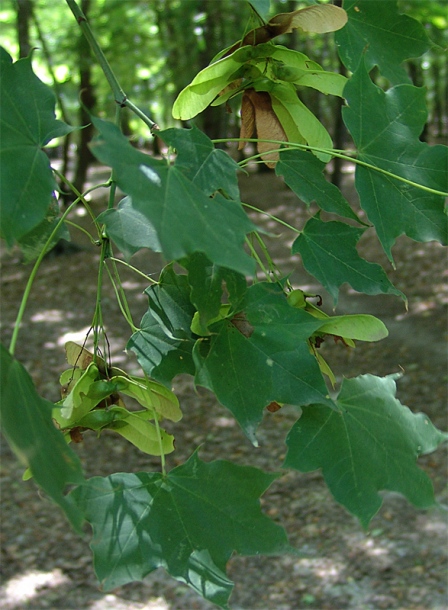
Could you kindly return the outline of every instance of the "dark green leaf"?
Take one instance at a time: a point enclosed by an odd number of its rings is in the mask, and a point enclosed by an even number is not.
[[[317,217],[313,217],[308,221],[303,230],[292,246],[292,253],[300,253],[304,266],[326,289],[332,295],[335,305],[337,304],[339,289],[342,284],[347,283],[359,292],[372,295],[383,293],[396,295],[405,298],[403,294],[393,286],[382,267],[375,263],[371,263],[360,257],[356,249],[356,245],[364,231],[340,222],[323,222]]]
[[[132,207],[146,217],[155,230],[163,252],[167,260],[177,260],[197,251],[203,252],[215,263],[235,270],[244,274],[253,274],[255,263],[243,250],[245,235],[255,228],[244,212],[240,203],[225,199],[220,193],[211,199],[192,182],[175,166],[168,166],[165,162],[159,161],[134,149],[115,125],[93,118],[93,122],[101,133],[92,146],[92,151],[98,159],[115,170],[115,178],[118,185],[124,192],[132,197]]]
[[[149,287],[145,291],[149,299],[149,307],[141,322],[140,329],[132,335],[127,345],[127,349],[131,349],[135,353],[142,368],[147,374],[168,386],[173,378],[180,373],[194,374],[194,366],[192,358],[192,349],[195,339],[190,329],[195,310],[190,300],[190,288],[186,275],[176,275],[170,264],[162,272],[158,285]]]
[[[32,71],[31,57],[22,59],[13,64],[10,56],[0,47],[0,139],[0,234],[10,246],[18,239],[24,236],[43,221],[47,213],[52,194],[57,188],[50,166],[49,159],[41,148],[54,138],[62,136],[72,131],[71,127],[55,119],[55,98],[50,88],[39,80]]]
[[[71,494],[93,529],[92,549],[94,554],[95,571],[104,589],[108,590],[135,580],[140,580],[158,567],[163,567],[175,578],[190,585],[199,595],[226,609],[233,584],[225,574],[226,564],[234,551],[242,555],[277,554],[290,550],[284,530],[260,512],[259,497],[278,476],[249,467],[240,466],[224,461],[205,463],[194,454],[186,463],[174,469],[166,477],[158,473],[115,474],[105,478],[96,477]]]
[[[136,252],[145,247],[157,252],[161,252],[161,247],[156,233],[153,226],[146,216],[132,205],[132,198],[128,196],[122,199],[116,209],[110,209],[105,211],[98,216],[98,221],[105,224],[108,236],[113,240],[128,261]]]
[[[29,232],[18,239],[18,244],[24,256],[24,262],[27,263],[35,260],[41,253],[50,236],[59,222],[60,218],[60,212],[58,204],[53,197],[44,220]],[[47,252],[53,248],[60,239],[70,240],[70,234],[65,224],[62,224],[52,239],[47,249]]]
[[[75,529],[80,530],[83,519],[72,500],[63,493],[68,484],[82,484],[84,480],[82,469],[78,457],[67,445],[62,433],[55,428],[52,419],[52,411],[54,405],[38,395],[30,377],[21,364],[11,356],[4,346],[0,344],[0,379],[1,397],[0,410],[2,431],[14,452],[24,465],[30,469],[37,484],[47,493],[49,497],[61,507]]]
[[[448,192],[448,146],[432,146],[420,141],[419,137],[427,118],[424,90],[408,85],[399,85],[385,92],[371,82],[365,68],[362,64],[347,84],[344,91],[349,106],[343,109],[344,120],[358,148],[360,160],[414,182],[439,191]],[[444,210],[444,197],[417,188],[365,167],[356,166],[356,187],[360,196],[361,204],[376,228],[377,233],[387,255],[392,260],[391,249],[396,238],[403,233],[417,241],[438,241],[447,244],[447,217]]]
[[[342,60],[347,68],[354,72],[364,56],[368,70],[377,65],[383,75],[394,84],[409,82],[409,78],[405,70],[401,65],[404,60],[421,56],[430,48],[431,43],[421,23],[406,15],[399,14],[397,10],[397,2],[393,0],[344,0],[344,7],[348,15],[348,22],[344,28],[336,33],[336,40]]]
[[[448,436],[436,429],[424,414],[414,414],[396,399],[396,386],[393,375],[383,378],[365,375],[344,381],[337,402],[338,412],[320,404],[305,407],[301,416],[287,437],[288,452],[284,466],[306,472],[321,468],[327,484],[335,499],[359,518],[363,526],[367,527],[372,518],[380,508],[382,500],[377,491],[388,490],[404,494],[416,507],[426,508],[434,504],[432,483],[427,474],[416,466],[416,457],[434,451]]]
[[[349,204],[337,187],[327,181],[322,174],[326,165],[309,152],[298,150],[289,150],[281,153],[279,161],[276,166],[276,174],[284,177],[286,184],[309,206],[314,200],[322,210],[359,221],[358,217],[352,210]]]
[[[207,195],[211,195],[220,190],[231,199],[239,201],[239,191],[237,173],[240,169],[239,165],[223,150],[215,148],[212,142],[205,134],[195,127],[191,129],[168,129],[164,131],[158,132],[158,136],[165,142],[176,149],[177,153],[175,165],[188,179]]]
[[[267,16],[270,10],[270,0],[247,0],[254,8],[257,12],[263,18]]]
[[[257,444],[255,431],[262,418],[264,408],[273,401],[297,405],[308,404],[316,401],[331,404],[328,399],[327,390],[316,361],[308,349],[307,339],[321,326],[322,322],[301,309],[295,309],[289,305],[280,287],[269,283],[258,283],[249,288],[239,308],[241,313],[231,319],[210,325],[211,339],[198,340],[193,353],[196,366],[196,383],[205,386],[215,393],[219,401],[231,411],[252,443]]]
[[[188,281],[191,287],[190,299],[199,313],[200,321],[201,326],[205,329],[209,320],[217,316],[219,312],[222,300],[224,282],[230,304],[235,304],[241,299],[247,288],[246,280],[244,276],[231,270],[220,267],[212,263],[202,253],[196,253],[181,262],[188,271]]]

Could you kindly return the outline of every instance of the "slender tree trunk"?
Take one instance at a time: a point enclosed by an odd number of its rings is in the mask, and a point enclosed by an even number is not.
[[[74,180],[74,184],[78,191],[82,193],[86,180],[88,168],[94,158],[88,146],[93,136],[94,130],[93,126],[90,121],[89,112],[93,111],[96,101],[91,72],[91,57],[89,44],[81,33],[78,44],[79,75],[80,81],[79,86],[81,102],[79,116],[80,124],[85,127],[80,130],[79,137],[80,138],[77,153],[76,170]],[[82,0],[81,5],[81,9],[87,18],[91,5],[91,0]]]
[[[218,53],[224,45],[222,29],[222,22],[224,21],[223,6],[221,3],[214,0],[202,0],[200,3],[200,9],[207,15],[204,27],[204,47],[199,56],[200,65],[200,69],[204,68],[209,64],[212,57]],[[225,137],[227,120],[225,106],[220,106],[216,107],[208,106],[202,114],[202,127],[207,136],[212,139]]]
[[[32,47],[30,41],[30,24],[32,17],[33,9],[32,0],[16,0],[17,6],[17,31],[19,47],[19,57],[23,58],[28,56]]]
[[[344,100],[340,98],[335,98],[334,113],[335,111],[334,128],[333,140],[335,149],[344,149],[345,141],[347,137],[347,131],[342,116],[342,109],[344,105]],[[344,161],[337,157],[333,157],[333,168],[331,176],[331,182],[340,189],[342,179],[342,169]],[[345,67],[339,59],[339,73],[346,76],[347,72]]]

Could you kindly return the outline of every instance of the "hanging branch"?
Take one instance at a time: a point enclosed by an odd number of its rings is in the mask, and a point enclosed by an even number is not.
[[[107,59],[99,45],[92,31],[85,15],[74,0],[65,0],[76,19],[83,33],[90,45],[112,90],[116,102],[120,108],[127,107],[138,116],[148,126],[152,133],[158,129],[157,125],[141,110],[132,102],[128,99],[126,94],[120,85]]]

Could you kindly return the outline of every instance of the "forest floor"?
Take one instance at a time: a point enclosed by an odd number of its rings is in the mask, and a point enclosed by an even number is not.
[[[288,472],[274,483],[262,500],[263,510],[287,529],[291,543],[303,553],[303,557],[233,557],[229,563],[229,576],[236,582],[231,601],[232,610],[293,610],[305,608],[317,610],[376,610],[380,609],[437,610],[447,609],[447,517],[439,510],[418,511],[398,494],[384,493],[384,504],[365,533],[357,521],[333,500],[319,471],[306,474]],[[213,606],[159,569],[140,583],[129,584],[108,593],[101,592],[92,570],[87,527],[84,539],[74,534],[59,510],[38,493],[32,481],[22,483],[22,469],[3,441],[1,448],[2,471],[1,478],[2,505],[0,606],[5,610],[50,608],[56,610],[210,610]],[[436,243],[419,244],[400,237],[394,249],[396,269],[390,268],[390,279],[410,299],[408,312],[400,299],[392,296],[366,297],[343,287],[337,313],[371,312],[384,320],[391,335],[381,343],[359,344],[356,350],[325,343],[321,349],[340,379],[366,373],[382,375],[404,371],[398,383],[398,398],[414,411],[424,411],[439,428],[446,429],[447,383],[447,308],[446,255]],[[91,321],[95,299],[97,250],[79,233],[73,233],[73,242],[82,248],[76,253],[47,256],[37,277],[26,312],[16,354],[31,373],[40,393],[50,400],[59,400],[58,377],[66,366],[63,345],[68,338],[82,343]],[[184,461],[200,443],[200,456],[207,461],[222,458],[278,472],[285,453],[284,437],[298,415],[290,406],[266,416],[259,430],[260,447],[254,449],[228,414],[204,388],[195,391],[189,377],[174,380],[185,417],[176,426],[176,451],[168,458],[168,469]],[[88,476],[159,468],[159,461],[142,454],[120,437],[107,433],[98,438],[85,433],[84,442],[75,446]],[[242,199],[300,227],[310,213],[272,173],[241,178]],[[2,339],[7,345],[30,268],[20,264],[20,255],[4,253],[1,272]],[[328,312],[333,303],[288,253],[293,234],[254,214],[254,222],[278,236],[267,239],[280,269],[291,274],[293,285],[321,293]],[[103,308],[114,363],[138,375],[137,362],[123,351],[130,333],[116,304],[111,286],[106,284]],[[447,504],[446,490],[447,448],[418,460],[433,481],[438,501]],[[144,279],[122,267],[122,277],[136,322],[147,308]],[[359,252],[369,260],[387,262],[375,238],[368,229],[362,240]],[[133,264],[156,277],[162,261],[155,254],[143,250],[132,259]],[[355,197],[351,174],[346,174],[348,196]],[[89,220],[81,216],[77,220],[87,228]],[[99,202],[92,204],[100,212]]]

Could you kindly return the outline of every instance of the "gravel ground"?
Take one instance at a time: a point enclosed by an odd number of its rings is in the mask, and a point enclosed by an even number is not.
[[[232,610],[371,609],[441,610],[447,608],[447,518],[441,510],[418,511],[396,494],[384,493],[384,505],[365,533],[354,518],[333,501],[319,472],[304,474],[289,472],[275,482],[263,499],[263,510],[287,528],[291,543],[301,550],[304,556],[233,558],[229,564],[229,574],[236,582],[231,600]],[[140,583],[126,585],[106,594],[100,591],[92,570],[87,527],[85,538],[75,535],[57,508],[39,494],[32,482],[21,482],[22,470],[6,445],[2,442],[2,505],[0,606],[6,610],[32,609],[123,610],[207,610],[214,607],[159,569]],[[339,379],[369,372],[382,375],[404,370],[405,374],[398,384],[398,397],[414,411],[425,411],[440,428],[446,428],[447,381],[446,335],[447,327],[446,256],[438,244],[419,244],[400,238],[394,250],[396,265],[389,277],[409,297],[409,311],[394,297],[368,297],[343,289],[337,313],[367,312],[377,314],[390,329],[390,337],[379,344],[359,345],[354,354],[339,345],[322,346]],[[17,355],[31,373],[40,393],[50,400],[58,400],[58,376],[65,367],[63,345],[68,338],[82,342],[93,313],[97,251],[77,234],[73,239],[82,249],[76,253],[46,257],[35,284],[20,336]],[[168,468],[183,462],[200,442],[203,460],[220,458],[277,471],[285,454],[284,437],[298,415],[290,406],[266,417],[259,430],[260,447],[254,450],[222,406],[204,389],[195,392],[189,378],[174,380],[185,418],[175,426],[177,451],[168,457]],[[115,471],[158,470],[158,460],[138,453],[132,446],[110,433],[98,439],[86,433],[84,442],[76,447],[88,475],[106,475]],[[302,222],[308,213],[297,208],[297,200],[269,173],[241,179],[243,199],[293,223]],[[2,292],[2,340],[7,344],[29,270],[15,253],[3,255],[1,282]],[[109,287],[105,286],[104,312],[114,363],[137,373],[137,362],[123,352],[129,334]],[[293,237],[285,231],[269,243],[283,271],[291,271],[294,285],[317,289],[295,259],[287,261],[287,247]],[[446,504],[446,448],[419,460],[434,483],[437,498]],[[136,321],[146,309],[143,278],[124,270],[122,277]],[[147,273],[159,271],[161,261],[151,252],[141,252],[131,261]],[[370,261],[382,256],[375,238],[367,232],[359,249]],[[272,232],[271,221],[256,222]],[[323,293],[324,301],[331,309],[331,299]],[[87,218],[77,219],[87,227]]]

